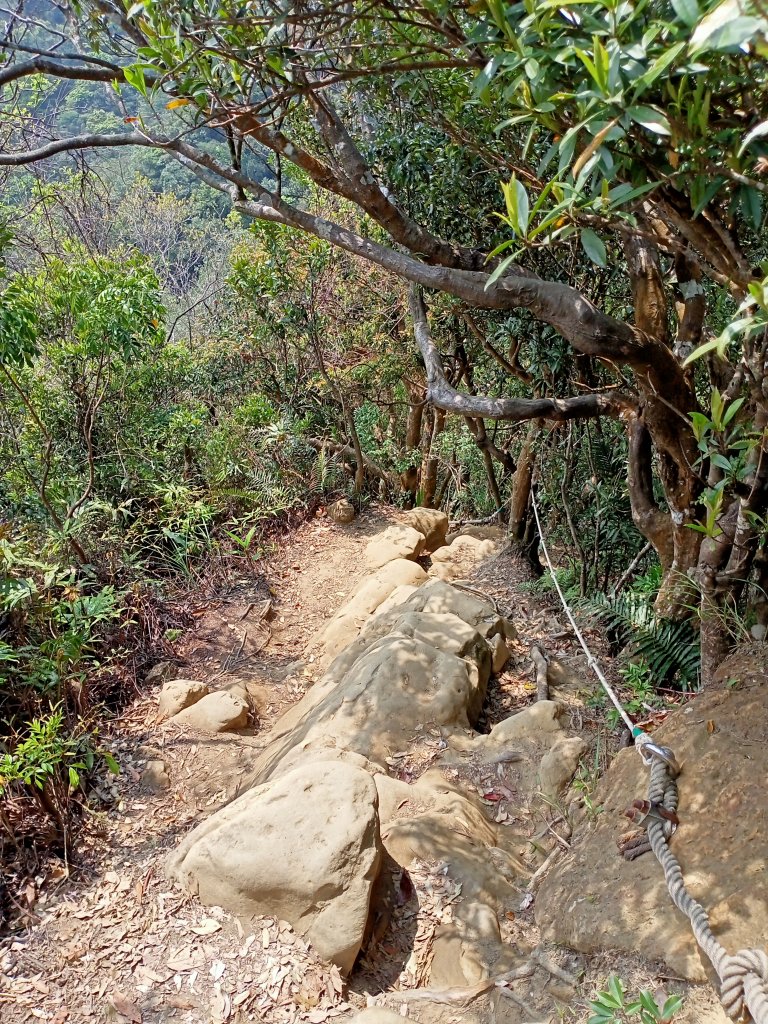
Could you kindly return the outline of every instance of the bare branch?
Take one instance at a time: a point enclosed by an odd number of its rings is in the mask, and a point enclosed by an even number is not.
[[[448,384],[440,354],[432,339],[428,326],[424,302],[420,289],[412,285],[408,296],[416,341],[425,363],[427,374],[427,397],[437,407],[463,416],[522,421],[540,418],[559,421],[607,416],[618,418],[628,413],[634,406],[630,398],[615,391],[590,394],[567,399],[534,399],[496,398],[463,394]]]

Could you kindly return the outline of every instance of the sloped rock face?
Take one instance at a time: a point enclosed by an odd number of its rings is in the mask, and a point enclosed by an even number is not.
[[[357,586],[349,601],[339,609],[309,647],[308,651],[322,668],[326,667],[334,657],[355,639],[374,611],[399,587],[420,584],[426,580],[427,576],[423,569],[413,561],[399,558],[389,562],[370,574]]]
[[[372,643],[337,681],[332,679],[318,685],[281,720],[265,753],[257,763],[253,781],[261,782],[273,777],[283,761],[293,763],[307,752],[319,748],[356,751],[383,768],[391,752],[406,748],[414,735],[414,725],[469,729],[471,714],[476,715],[482,706],[485,687],[475,666],[454,654],[446,653],[421,640],[394,631]]]
[[[249,791],[194,829],[173,855],[168,865],[169,874],[207,905],[218,905],[243,918],[272,914],[287,921],[310,940],[319,953],[348,973],[359,951],[367,924],[372,885],[378,874],[381,857],[375,784],[367,772],[345,763],[328,761],[304,766],[272,782]]]
[[[768,673],[746,674],[735,658],[721,668],[722,678],[737,678],[735,687],[699,694],[685,708],[672,715],[654,735],[654,740],[671,747],[682,767],[679,783],[681,825],[671,842],[691,894],[707,909],[714,933],[730,953],[744,947],[765,947],[768,943],[768,868],[765,853],[765,785],[768,738]],[[546,938],[587,953],[612,947],[666,962],[673,971],[692,981],[704,980],[707,967],[698,952],[686,918],[671,903],[658,861],[650,853],[628,864],[620,857],[616,844],[629,825],[621,813],[635,798],[647,796],[648,772],[635,750],[620,751],[592,799],[602,810],[595,821],[584,821],[574,835],[571,853],[545,878],[536,901],[536,919]],[[737,683],[740,671],[745,684]]]

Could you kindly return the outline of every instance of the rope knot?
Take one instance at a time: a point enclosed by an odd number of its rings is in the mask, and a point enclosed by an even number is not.
[[[756,949],[744,949],[731,956],[726,956],[723,960],[720,972],[721,980],[721,1000],[726,1013],[731,1019],[738,1020],[747,1013],[747,1020],[753,1020],[760,1024],[764,1020],[768,1020],[768,955],[765,951]]]

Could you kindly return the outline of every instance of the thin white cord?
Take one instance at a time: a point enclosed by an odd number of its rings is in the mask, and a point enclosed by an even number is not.
[[[543,534],[537,503],[533,489],[531,489],[531,500],[539,534],[541,544],[552,579],[566,614],[586,656],[588,665],[593,671],[616,709],[633,736],[635,735],[635,726],[631,719],[624,709],[614,691],[604,676],[597,661],[588,647],[579,627],[574,618],[558,582]]]

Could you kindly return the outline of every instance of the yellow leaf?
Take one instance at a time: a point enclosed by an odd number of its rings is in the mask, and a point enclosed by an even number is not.
[[[192,101],[187,98],[183,98],[179,97],[174,99],[170,101],[166,104],[166,109],[171,110],[190,104]]]

